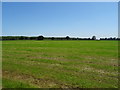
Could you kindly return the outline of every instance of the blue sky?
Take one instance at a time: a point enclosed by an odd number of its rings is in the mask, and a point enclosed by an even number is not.
[[[78,37],[91,37],[94,35],[98,37],[96,38],[105,37],[117,37],[118,35],[118,3],[116,2],[3,2],[2,12],[3,18],[2,27],[3,25],[3,32],[2,30],[3,35],[16,35],[35,36],[41,35],[46,36],[55,36],[59,37],[63,36]]]

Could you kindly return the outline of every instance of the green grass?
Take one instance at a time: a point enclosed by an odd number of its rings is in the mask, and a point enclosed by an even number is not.
[[[2,50],[2,57],[3,83],[3,87],[8,88],[27,88],[31,87],[42,88],[77,88],[75,87],[84,88],[117,88],[118,82],[118,42],[116,41],[42,41],[26,40],[21,41],[20,40],[16,41],[3,41],[2,44],[3,45]]]
[[[4,86],[2,87],[5,88],[35,88],[26,83],[18,81],[13,80],[9,79],[11,80],[7,79],[4,79],[3,77],[3,82],[2,82]]]

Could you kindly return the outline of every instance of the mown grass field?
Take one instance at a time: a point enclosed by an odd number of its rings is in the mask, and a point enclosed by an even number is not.
[[[3,88],[75,88],[77,87],[82,88],[117,88],[118,86],[118,41],[65,41],[48,41],[42,40],[44,41],[26,40],[18,40],[14,41],[3,41],[2,44],[2,70],[3,74],[2,78]]]

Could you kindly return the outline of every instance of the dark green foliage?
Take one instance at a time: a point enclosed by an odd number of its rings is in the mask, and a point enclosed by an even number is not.
[[[42,36],[38,36],[37,40],[43,40],[45,38]]]
[[[76,37],[73,38],[68,36],[64,37],[49,37],[37,36],[39,37],[35,36],[36,37],[30,36],[32,37],[24,36],[2,36],[1,35],[0,40],[96,40],[96,36],[94,36],[91,38],[77,38],[79,37],[75,38]],[[120,40],[120,38],[113,37],[115,38],[109,37],[111,38],[100,38],[100,40]]]
[[[92,40],[96,40],[96,36],[94,36],[93,35]]]
[[[52,37],[51,40],[54,40],[56,38]]]
[[[66,39],[69,40],[71,38],[68,36],[66,36]]]
[[[21,35],[20,40],[24,40],[24,37],[22,36]]]

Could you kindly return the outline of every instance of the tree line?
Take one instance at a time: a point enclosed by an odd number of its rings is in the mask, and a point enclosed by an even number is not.
[[[34,37],[32,36],[33,37],[23,36],[2,36],[1,35],[0,40],[97,40],[99,39],[96,39],[96,36],[92,36],[92,38],[75,38],[67,36],[65,37],[45,37],[41,35],[39,36]],[[120,40],[120,38],[113,37],[115,38],[109,37],[111,38],[100,38],[99,40]]]

